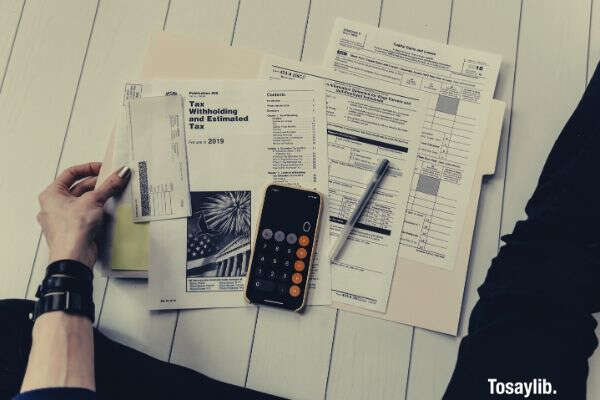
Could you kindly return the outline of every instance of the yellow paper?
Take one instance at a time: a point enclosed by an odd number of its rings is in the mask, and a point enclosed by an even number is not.
[[[148,223],[132,223],[132,209],[130,204],[121,203],[117,207],[115,214],[115,220],[112,253],[112,270],[146,270],[149,263],[148,255],[149,253],[149,231]]]

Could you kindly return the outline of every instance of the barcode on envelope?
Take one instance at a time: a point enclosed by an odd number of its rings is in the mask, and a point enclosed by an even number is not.
[[[146,161],[139,161],[138,164],[138,178],[139,180],[141,208],[142,216],[150,216],[150,206],[148,186],[148,181],[147,166]]]

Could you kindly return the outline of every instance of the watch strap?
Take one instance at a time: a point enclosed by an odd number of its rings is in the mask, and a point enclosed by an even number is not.
[[[59,275],[64,275],[76,278],[82,280],[91,282],[93,279],[93,272],[89,267],[82,263],[78,261],[64,259],[66,260],[59,260],[49,264],[46,270],[46,276]]]
[[[95,321],[95,304],[90,300],[90,296],[80,295],[82,294],[66,291],[64,292],[54,293],[43,296],[39,299],[35,305],[33,315],[34,320],[38,318],[42,314],[54,311],[62,311],[71,314],[81,315],[87,317],[93,322]]]
[[[85,281],[69,276],[55,275],[53,276],[49,276],[45,278],[40,286],[35,296],[39,298],[49,293],[56,292],[66,292],[64,291],[80,293],[85,296],[91,297],[93,290],[91,281]]]

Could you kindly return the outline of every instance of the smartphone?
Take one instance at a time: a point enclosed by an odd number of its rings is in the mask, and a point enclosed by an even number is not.
[[[299,312],[304,307],[309,286],[308,282],[317,241],[322,201],[321,196],[318,192],[272,184],[266,188],[250,265],[245,291],[246,300],[251,303],[271,306]]]

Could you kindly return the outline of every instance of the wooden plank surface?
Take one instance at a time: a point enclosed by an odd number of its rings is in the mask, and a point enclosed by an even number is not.
[[[600,1],[592,1],[592,5],[590,19],[590,30],[588,48],[589,48],[587,76],[587,82],[591,79],[596,67],[600,61]]]
[[[412,328],[406,325],[365,316],[344,311],[340,311],[337,320],[334,343],[327,388],[327,399],[403,399],[406,392],[407,379],[412,335]]]
[[[233,45],[252,48],[276,55],[298,60],[301,52],[306,23],[309,4],[309,0],[241,0],[234,36]]]
[[[179,317],[170,361],[176,364],[183,365],[216,379],[239,386],[245,385],[258,308],[252,307],[245,308],[225,309],[190,310],[181,311]]]
[[[0,119],[3,123],[3,142],[0,155],[0,170],[5,171],[0,182],[0,208],[6,211],[0,236],[3,258],[3,270],[0,282],[0,298],[24,296],[32,268],[40,232],[36,219],[39,208],[36,195],[54,178],[87,46],[96,10],[96,0],[60,1],[31,1],[25,6],[0,97]]]
[[[455,0],[453,8],[453,17],[451,22],[449,42],[456,45],[494,52],[502,56],[500,75],[496,89],[495,97],[507,103],[496,171],[494,175],[484,179],[480,200],[463,303],[463,307],[459,337],[452,337],[417,328],[414,335],[408,395],[407,398],[437,399],[442,396],[453,371],[461,336],[466,334],[469,315],[478,297],[476,291],[477,287],[482,283],[491,260],[497,254],[506,160],[506,154],[510,123],[510,113],[521,4],[520,0],[503,1]]]
[[[173,33],[179,33],[206,39],[216,44],[230,44],[233,34],[233,28],[238,7],[239,0],[205,0],[201,1],[193,0],[171,0],[169,11],[165,26],[165,30]]]
[[[305,41],[301,59],[304,62],[316,65],[322,65],[322,60],[334,22],[337,17],[341,17],[374,25],[378,25],[381,6],[381,0],[362,0],[358,1],[336,0],[311,0],[310,9],[305,37]]]
[[[167,0],[161,0],[149,2],[134,1],[125,3],[109,0],[100,3],[88,52],[70,122],[60,162],[59,170],[75,164],[93,160],[102,160],[108,136],[114,124],[117,108],[120,103],[123,80],[136,76],[141,56],[145,50],[147,38],[152,31],[161,29],[166,11]],[[34,296],[36,286],[42,279],[48,255],[46,243],[42,240],[39,247],[28,293],[30,299]],[[98,320],[101,312],[107,280],[97,272],[94,282],[94,299]],[[142,17],[139,16],[139,9],[142,5],[146,11]],[[127,324],[122,328],[126,330]]]
[[[10,56],[24,4],[24,0],[5,0],[0,2],[0,74],[0,91],[1,89],[5,70]]]
[[[452,0],[384,0],[382,8],[380,26],[386,28],[420,37],[445,43],[447,39],[452,5]]]
[[[100,330],[112,339],[162,360],[168,361],[176,318],[176,311],[147,311],[145,304],[145,299],[147,295],[147,284],[144,280],[134,279],[111,279],[106,291],[104,307],[98,323]]]
[[[105,0],[100,3],[87,55],[80,82],[59,164],[59,170],[88,161],[102,160],[106,147],[108,136],[114,126],[116,113],[122,97],[122,82],[136,76],[141,56],[145,50],[148,35],[155,30],[161,30],[168,2],[164,0],[122,2],[113,0]],[[28,293],[28,298],[33,298],[37,285],[43,278],[48,257],[47,245],[42,238],[37,254]],[[97,272],[94,281],[94,300],[98,319],[100,317],[107,280]],[[139,7],[144,7],[145,13],[139,16]],[[129,325],[125,324],[124,329]]]
[[[241,386],[245,384],[257,312],[257,308],[229,308],[227,309],[190,310],[180,312],[175,333],[170,361],[199,371],[213,378]],[[170,32],[180,32],[207,39],[216,43],[229,44],[233,36],[238,2],[213,0],[208,5],[204,2],[200,3],[194,0],[172,1],[165,29]],[[209,14],[205,13],[205,8],[210,9]]]
[[[510,233],[513,229],[516,221],[525,217],[524,208],[536,185],[539,175],[550,149],[563,126],[576,106],[584,89],[586,81],[588,34],[590,15],[590,1],[581,0],[570,2],[568,8],[562,0],[549,0],[547,1],[525,1],[523,5],[520,35],[511,132],[510,136],[502,221],[502,234]]]
[[[327,372],[329,367],[332,335],[335,321],[335,311],[327,307],[316,306],[308,307],[303,314],[282,311],[266,307],[260,307],[249,370],[247,386],[253,389],[293,399],[322,399],[325,393]]]

